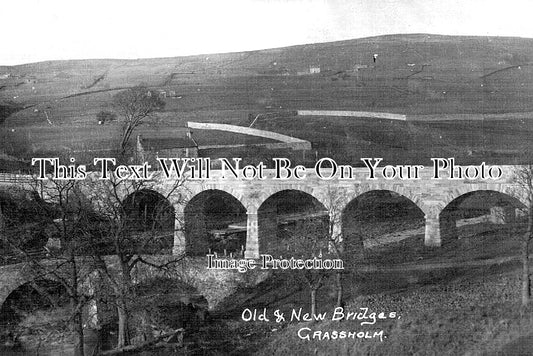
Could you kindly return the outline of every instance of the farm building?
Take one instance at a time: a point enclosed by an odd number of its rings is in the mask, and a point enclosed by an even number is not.
[[[321,70],[320,66],[310,66],[309,69],[309,73],[312,74],[318,74],[322,71]]]
[[[157,160],[157,158],[194,158],[198,157],[198,145],[189,133],[184,137],[177,137],[168,138],[170,137],[160,138],[162,137],[146,138],[138,134],[137,139],[134,160],[139,163],[147,162],[154,167],[159,167]]]
[[[297,75],[302,75],[317,74],[321,73],[321,69],[320,66],[316,66],[310,65],[312,66],[309,66],[308,70],[304,71],[299,71],[298,70]]]

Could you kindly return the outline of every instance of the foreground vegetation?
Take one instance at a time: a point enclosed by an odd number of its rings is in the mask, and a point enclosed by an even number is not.
[[[454,276],[448,276],[443,280],[426,281],[427,285],[411,285],[402,290],[360,296],[353,299],[346,305],[346,310],[355,310],[364,307],[376,312],[384,312],[397,311],[401,317],[391,322],[377,322],[376,327],[361,326],[360,321],[327,321],[314,323],[310,325],[288,325],[273,333],[267,340],[267,347],[257,353],[262,355],[279,354],[288,354],[351,355],[355,354],[368,355],[440,355],[479,354],[497,351],[508,342],[523,336],[528,336],[533,325],[533,316],[530,312],[522,315],[518,298],[520,282],[516,267],[508,265],[486,268],[454,271]],[[382,329],[386,336],[383,342],[375,340],[301,340],[296,332],[303,326],[322,331],[343,330],[354,331]]]
[[[356,311],[366,307],[371,312],[396,312],[401,317],[391,320],[377,321],[375,325],[361,325],[359,320],[331,321],[336,304],[334,279],[330,278],[318,292],[318,313],[328,313],[325,321],[307,323],[294,321],[277,323],[273,312],[278,309],[287,315],[300,308],[305,312],[310,310],[308,288],[291,273],[280,273],[254,288],[242,290],[221,307],[216,317],[225,322],[209,329],[209,340],[219,340],[223,330],[233,336],[218,344],[218,350],[230,354],[254,353],[262,355],[292,354],[311,355],[392,355],[475,355],[495,352],[505,347],[512,348],[528,340],[533,322],[533,313],[520,307],[520,268],[518,261],[498,264],[497,259],[503,256],[517,253],[520,241],[518,234],[509,237],[505,229],[488,229],[479,225],[480,234],[475,234],[439,249],[424,249],[421,239],[415,236],[406,240],[366,251],[365,258],[373,264],[379,260],[395,260],[388,263],[383,262],[378,270],[371,272],[356,267],[344,273],[345,300],[344,311]],[[323,340],[302,340],[297,333],[303,328],[325,331],[384,331],[384,341],[351,339]],[[244,308],[255,309],[261,312],[266,308],[270,321],[242,322],[241,315]],[[466,267],[472,261],[486,261],[494,258],[493,264]],[[456,267],[441,268],[436,265],[445,261]],[[210,344],[212,354],[216,354],[217,345]],[[401,256],[406,256],[402,263]]]

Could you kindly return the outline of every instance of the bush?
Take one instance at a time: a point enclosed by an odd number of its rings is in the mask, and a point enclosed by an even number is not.
[[[110,111],[102,110],[96,116],[97,120],[99,124],[103,124],[107,121],[112,121],[116,120],[117,115],[114,113]]]

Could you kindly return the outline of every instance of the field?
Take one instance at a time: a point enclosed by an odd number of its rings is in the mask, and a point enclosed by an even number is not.
[[[187,121],[206,121],[249,126],[248,114],[273,113],[270,118],[257,121],[254,127],[270,130],[309,140],[313,143],[313,156],[332,156],[340,161],[354,163],[369,153],[396,162],[421,163],[433,156],[454,156],[461,162],[517,163],[525,160],[524,152],[533,129],[533,66],[529,65],[533,57],[533,40],[517,38],[454,37],[421,35],[398,35],[240,53],[155,59],[128,60],[55,61],[0,68],[0,74],[10,74],[6,79],[0,79],[1,152],[11,157],[27,158],[44,155],[75,155],[77,151],[108,150],[115,147],[120,130],[118,123],[97,125],[96,114],[101,110],[111,110],[112,95],[125,88],[142,84],[167,93],[165,110],[138,131],[145,137],[157,136],[172,146],[172,138],[184,138]],[[294,117],[274,113],[299,109],[379,111],[406,114],[409,122],[390,122],[386,120],[347,118]],[[195,132],[199,144],[258,143],[255,139],[209,132]],[[320,65],[321,73],[302,75],[312,65]],[[372,53],[379,53],[378,62],[372,63]],[[230,150],[223,155],[239,154]]]

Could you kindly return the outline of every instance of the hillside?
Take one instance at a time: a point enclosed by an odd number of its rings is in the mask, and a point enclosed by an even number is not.
[[[244,125],[248,114],[280,110],[316,109],[378,111],[406,114],[412,119],[427,115],[457,120],[483,119],[486,114],[516,113],[504,119],[516,118],[512,131],[531,133],[532,126],[529,112],[533,112],[533,54],[533,39],[494,37],[464,37],[417,34],[413,35],[394,35],[248,52],[153,59],[126,60],[104,59],[42,62],[9,67],[0,67],[0,120],[4,122],[0,130],[2,141],[0,151],[20,158],[62,150],[95,150],[109,147],[118,135],[117,126],[97,127],[95,116],[98,111],[110,108],[112,95],[122,89],[141,84],[166,92],[166,108],[151,125],[143,128],[143,133],[150,136],[164,129],[169,137],[183,136],[186,121],[209,121]],[[441,148],[447,153],[468,156],[468,152],[497,150],[504,161],[523,150],[521,137],[510,148],[498,135],[507,130],[509,121],[494,119],[499,123],[482,134],[484,140],[468,142],[456,153],[457,141],[446,141]],[[430,137],[429,144],[434,144],[433,128],[424,123],[415,125],[419,135]],[[428,157],[409,157],[410,147],[399,147],[408,153],[405,157],[394,152],[390,159],[411,159],[422,160]],[[369,145],[381,145],[380,138],[373,127]],[[285,133],[285,126],[258,123],[259,127],[275,126],[274,130]],[[328,154],[321,144],[312,141],[319,154]],[[320,67],[320,73],[310,74],[310,67]],[[456,132],[453,126],[444,128],[454,136]],[[334,146],[342,135],[325,145]],[[401,129],[402,138],[410,130]],[[302,132],[300,136],[305,139],[310,133]],[[381,156],[387,157],[390,152],[386,150]],[[378,54],[375,64],[373,54]],[[446,147],[454,148],[451,153]]]

